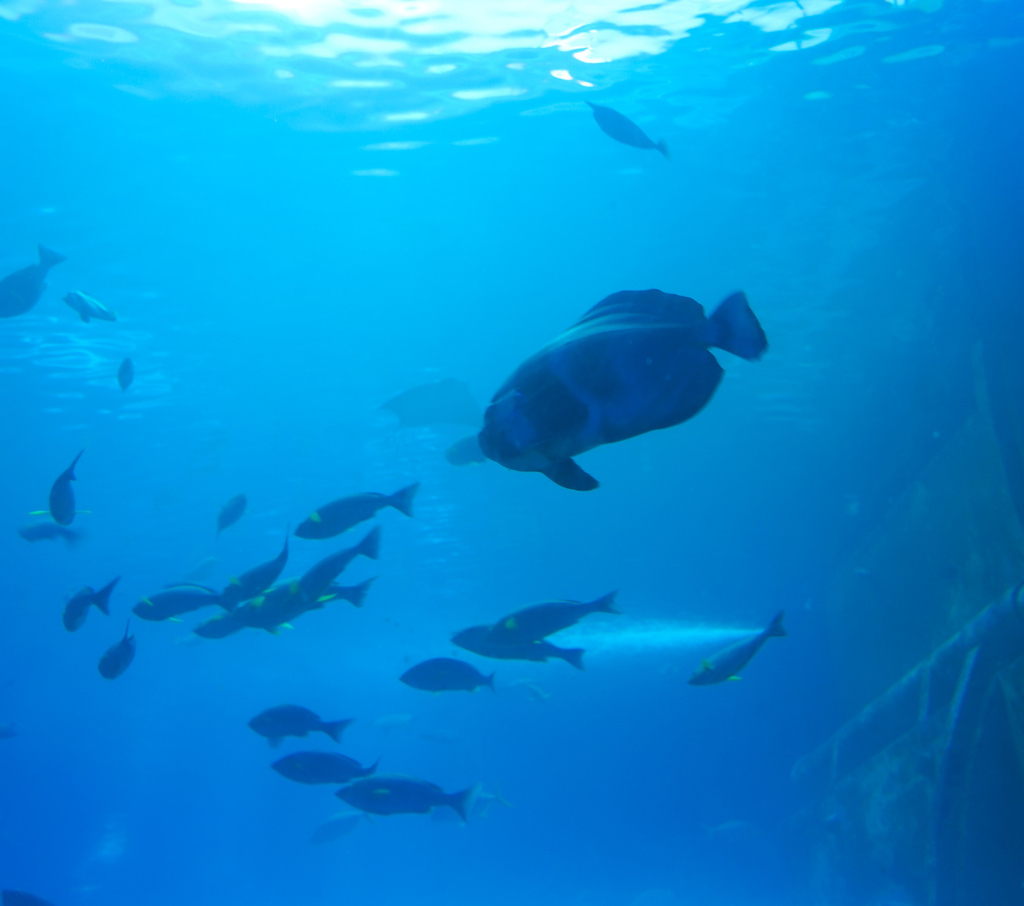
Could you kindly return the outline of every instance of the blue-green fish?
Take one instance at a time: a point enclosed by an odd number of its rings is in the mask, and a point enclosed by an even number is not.
[[[557,632],[572,626],[588,615],[595,613],[619,614],[614,605],[617,592],[613,592],[591,602],[561,601],[543,603],[522,609],[496,622],[488,633],[488,641],[500,644],[537,641]]]
[[[739,673],[761,649],[768,639],[776,637],[785,637],[787,633],[783,625],[784,612],[779,612],[765,629],[748,639],[735,643],[712,657],[704,660],[688,681],[692,685],[711,685],[739,678]]]

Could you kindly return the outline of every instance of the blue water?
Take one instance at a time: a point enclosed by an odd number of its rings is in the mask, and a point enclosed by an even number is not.
[[[0,323],[0,563],[0,715],[18,734],[0,742],[0,886],[33,891],[57,904],[548,906],[804,906],[781,837],[795,808],[790,766],[851,716],[823,607],[823,585],[972,406],[971,344],[1007,317],[1020,328],[1024,17],[1018,3],[690,0],[663,3],[429,0],[157,0],[138,3],[0,0],[0,276],[35,262],[37,242],[67,255],[32,312]],[[727,374],[710,406],[690,422],[583,455],[602,488],[582,495],[492,463],[454,469],[442,453],[467,431],[455,426],[402,428],[380,403],[427,380],[461,378],[482,406],[517,364],[612,291],[653,288],[695,297],[709,310],[734,289],[745,290],[771,344],[758,363],[718,354]],[[207,610],[169,623],[132,622],[139,653],[118,681],[102,680],[95,666],[140,598],[189,575],[214,586],[277,553],[285,533],[326,500],[361,491],[390,492],[421,481],[414,519],[385,509],[380,562],[356,560],[341,581],[379,577],[361,611],[342,603],[306,615],[276,636],[252,629],[218,642],[190,634]],[[324,735],[288,741],[277,755],[245,725],[262,708],[297,702],[328,718],[356,718],[340,750],[455,791],[477,783],[507,799],[465,826],[413,815],[367,820],[336,844],[310,846],[312,829],[343,807],[330,788],[292,784],[268,768],[281,751],[334,748]],[[497,676],[498,693],[428,695],[396,681],[417,660],[458,654],[449,635],[539,600],[596,598],[617,588],[622,617],[596,616],[554,641],[588,649],[583,674],[564,664],[469,660]],[[705,657],[764,625],[785,608],[790,637],[769,643],[739,682],[698,689],[685,682]],[[26,543],[15,532],[46,507],[50,483],[83,447],[76,485],[82,541]],[[614,106],[671,147],[673,160],[615,143],[597,129],[584,100]],[[69,635],[59,617],[72,592],[120,576],[109,620],[93,609],[84,628]],[[293,542],[287,577],[362,535],[362,527],[337,540]],[[118,322],[82,324],[60,298],[78,288],[117,311]],[[217,509],[239,491],[250,501],[242,521],[217,536]],[[135,361],[136,383],[122,393],[114,376],[125,355]]]

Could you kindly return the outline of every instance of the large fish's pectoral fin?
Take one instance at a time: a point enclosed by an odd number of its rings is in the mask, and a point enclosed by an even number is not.
[[[572,458],[557,462],[547,469],[541,471],[544,475],[557,484],[565,488],[578,491],[590,491],[599,487],[599,482],[580,467]]]
[[[733,676],[728,677],[728,681],[732,682],[739,681],[743,678],[737,675],[733,675]]]

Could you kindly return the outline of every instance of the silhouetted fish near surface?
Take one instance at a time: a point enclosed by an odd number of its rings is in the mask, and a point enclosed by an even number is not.
[[[339,499],[320,507],[298,526],[294,534],[300,538],[320,540],[333,537],[376,515],[379,510],[388,507],[395,508],[407,516],[412,517],[412,502],[419,487],[418,483],[406,487],[391,495],[386,495],[372,492],[354,495]]]
[[[65,526],[69,525],[73,522],[75,515],[75,497],[71,482],[76,480],[74,470],[77,463],[84,452],[83,449],[75,458],[67,469],[54,481],[49,494],[49,509],[51,516],[58,525]]]
[[[474,691],[481,686],[486,686],[494,691],[494,672],[487,677],[470,664],[456,659],[448,658],[434,658],[420,663],[407,670],[400,678],[401,682],[413,688],[431,692],[454,691]]]
[[[97,592],[89,585],[74,594],[65,607],[62,618],[64,626],[69,632],[73,632],[80,628],[85,623],[89,607],[95,605],[105,616],[110,616],[109,603],[109,596],[121,577],[117,577]]]
[[[130,621],[126,626],[125,633],[122,639],[110,648],[101,658],[98,665],[99,672],[104,678],[112,680],[123,674],[133,662],[136,651],[136,641],[134,636],[130,635]]]
[[[163,621],[213,604],[230,609],[222,602],[219,592],[202,585],[184,584],[167,588],[144,598],[132,608],[132,612],[140,618],[150,621]]]
[[[769,638],[782,637],[788,635],[783,625],[784,612],[779,612],[765,629],[751,638],[735,643],[712,657],[704,660],[688,681],[692,685],[711,685],[738,678],[739,673],[760,650]]]
[[[487,641],[501,644],[536,641],[574,625],[586,616],[595,613],[620,614],[614,607],[616,591],[588,603],[565,601],[543,603],[522,609],[496,622],[489,631]]]
[[[285,778],[305,784],[344,784],[353,780],[370,776],[375,772],[377,764],[364,768],[355,760],[339,753],[312,751],[288,754],[270,766]]]
[[[631,119],[611,108],[585,101],[592,109],[593,116],[599,127],[606,135],[621,143],[644,150],[658,150],[667,160],[671,160],[669,150],[664,138],[654,143]]]
[[[25,892],[10,890],[3,890],[0,894],[0,903],[3,906],[55,906],[51,902],[40,897]]]
[[[78,291],[71,291],[64,297],[63,301],[78,314],[84,323],[88,323],[91,319],[112,322],[117,320],[116,314],[96,299]]]
[[[596,305],[575,325],[521,365],[498,390],[485,414],[485,426],[476,438],[484,455],[511,470],[540,472],[559,485],[574,490],[593,490],[599,484],[571,458],[600,445],[620,441],[657,429],[672,427],[696,415],[709,402],[724,372],[708,348],[718,347],[750,360],[759,358],[767,347],[765,334],[741,292],[728,297],[709,319],[700,304],[690,298],[650,290],[617,292]]]
[[[479,427],[482,423],[482,411],[470,394],[468,383],[455,379],[446,379],[421,385],[399,394],[381,405],[381,409],[389,410],[399,418],[402,427],[412,427],[445,424],[467,425],[471,427]]]
[[[51,268],[66,260],[65,257],[39,244],[38,249],[39,263],[25,267],[4,277],[0,282],[0,318],[14,317],[26,313],[35,306],[46,287],[46,276]]]
[[[217,534],[236,523],[241,518],[245,511],[247,506],[247,499],[245,494],[238,494],[230,499],[221,509],[217,518]]]
[[[50,522],[44,522],[19,528],[17,533],[25,540],[33,543],[43,540],[52,540],[60,538],[73,546],[80,538],[82,533]]]
[[[344,811],[335,814],[319,825],[313,832],[309,839],[310,844],[319,845],[334,842],[352,833],[359,824],[367,820],[366,813],[357,811]]]
[[[455,634],[450,640],[457,646],[481,656],[496,659],[542,662],[552,658],[561,659],[580,670],[584,670],[582,658],[585,650],[579,648],[563,649],[543,640],[527,642],[497,643],[490,639],[491,626],[483,625],[468,628]]]
[[[288,539],[286,536],[281,552],[273,559],[244,572],[239,577],[233,577],[221,593],[220,597],[223,605],[229,607],[255,597],[272,586],[286,565],[289,553]]]
[[[438,786],[429,782],[409,777],[378,775],[356,781],[337,791],[336,795],[350,806],[369,813],[381,815],[404,814],[427,814],[434,808],[446,806],[452,809],[466,822],[473,800],[479,790],[479,785],[456,793],[447,794]]]
[[[352,723],[352,718],[332,721],[323,721],[315,713],[304,707],[295,705],[284,705],[270,708],[262,712],[248,722],[249,727],[258,734],[266,738],[272,747],[277,747],[286,736],[303,737],[312,732],[323,732],[335,742],[340,742],[345,728]]]
[[[117,381],[119,386],[122,391],[126,391],[134,381],[135,371],[132,359],[127,357],[122,360],[117,372]]]

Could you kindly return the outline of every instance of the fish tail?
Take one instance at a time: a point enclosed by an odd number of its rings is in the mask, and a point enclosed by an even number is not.
[[[585,650],[581,648],[573,648],[569,649],[561,649],[557,656],[563,659],[577,669],[582,671],[584,670],[583,657]]]
[[[353,722],[352,719],[343,719],[341,720],[324,722],[322,728],[325,733],[335,742],[340,742],[345,729]]]
[[[586,605],[588,612],[593,613],[599,612],[613,614],[619,614],[622,612],[615,608],[615,599],[618,591],[614,591]]]
[[[355,552],[356,555],[362,555],[374,560],[378,559],[379,555],[380,536],[381,532],[379,525],[369,532],[356,547]]]
[[[84,452],[83,448],[76,456],[66,471],[65,474],[69,480],[77,480],[74,471],[77,464]]]
[[[38,245],[39,265],[46,271],[66,260],[66,257],[42,245]]]
[[[714,346],[725,350],[747,360],[758,360],[767,348],[768,343],[763,329],[749,306],[746,296],[743,292],[736,292],[725,299],[707,321],[706,334],[703,338],[708,346]]]
[[[107,616],[110,616],[109,602],[109,598],[112,591],[119,581],[120,577],[117,577],[96,593],[93,598],[93,602],[98,609]]]
[[[376,762],[368,768],[364,769],[362,774],[359,776],[366,777],[374,774],[379,766],[381,758],[378,758]]]
[[[666,160],[671,161],[672,159],[669,147],[665,139],[660,139],[655,144],[655,146],[660,153],[664,156]]]
[[[80,318],[83,323],[89,323],[90,318],[88,312],[80,312]]]
[[[444,803],[453,809],[460,817],[464,823],[468,823],[468,816],[482,789],[482,784],[479,783],[470,788],[447,796]]]
[[[780,611],[773,619],[765,631],[765,637],[785,637],[787,632],[783,624],[784,611]]]
[[[369,589],[376,580],[377,577],[372,577],[350,589],[349,601],[354,607],[358,608],[362,607]]]
[[[408,517],[413,517],[412,504],[413,500],[420,486],[420,483],[415,483],[400,490],[392,495],[388,499],[388,505],[398,510]]]
[[[497,694],[496,689],[494,682],[496,675],[496,671],[491,674],[487,676],[483,685],[486,685],[493,692],[491,693]]]

